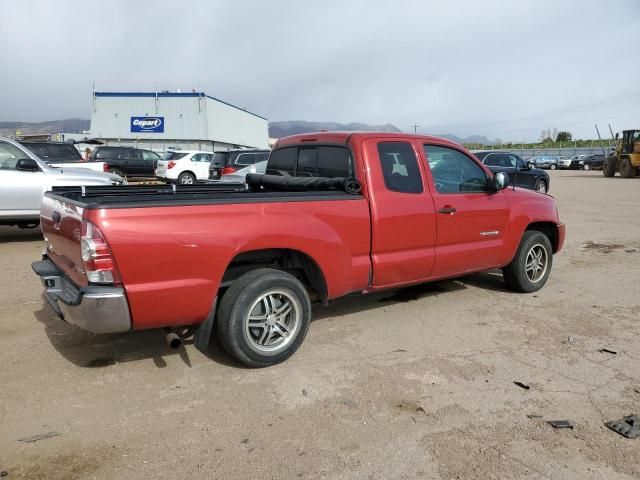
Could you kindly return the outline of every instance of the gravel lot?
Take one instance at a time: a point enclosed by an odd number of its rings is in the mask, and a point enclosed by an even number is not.
[[[604,178],[600,172],[552,171],[552,192],[559,200],[561,217],[569,229],[564,251],[555,257],[552,274],[544,290],[526,296],[505,291],[500,274],[492,272],[395,292],[339,300],[329,308],[316,307],[310,332],[300,351],[284,364],[261,370],[242,369],[214,346],[207,357],[190,345],[178,351],[169,350],[159,332],[95,336],[57,320],[42,302],[40,282],[31,271],[30,262],[37,260],[43,246],[39,233],[0,226],[0,470],[8,471],[7,479],[260,478],[398,479],[402,478],[465,479],[511,478],[640,478],[640,439],[629,440],[607,429],[603,423],[640,410],[640,179]],[[569,419],[575,428],[556,430],[545,421]],[[33,436],[51,433],[57,435],[35,441]],[[514,384],[516,380],[531,387],[526,390]]]

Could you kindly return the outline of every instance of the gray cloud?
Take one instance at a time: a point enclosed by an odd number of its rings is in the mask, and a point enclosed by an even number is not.
[[[640,29],[640,2],[634,0],[532,1],[380,1],[268,2],[248,1],[45,2],[41,1],[1,2],[0,10],[3,26],[0,32],[0,119],[33,121],[69,117],[89,118],[91,84],[104,91],[147,91],[182,88],[202,90],[274,120],[297,120],[390,123],[407,130],[413,122],[429,133],[480,134],[514,140],[534,140],[543,128],[567,129],[582,137],[592,137],[594,121],[622,128],[640,125]]]

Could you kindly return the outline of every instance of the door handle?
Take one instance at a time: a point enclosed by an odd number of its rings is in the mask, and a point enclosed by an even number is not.
[[[452,214],[456,212],[457,211],[456,208],[449,206],[445,207],[444,207],[438,210],[438,213],[447,214]]]

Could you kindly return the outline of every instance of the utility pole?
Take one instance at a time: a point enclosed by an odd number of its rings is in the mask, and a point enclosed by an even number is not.
[[[417,128],[421,126],[417,124],[412,124],[414,125],[409,126],[414,129],[414,134],[417,134]]]

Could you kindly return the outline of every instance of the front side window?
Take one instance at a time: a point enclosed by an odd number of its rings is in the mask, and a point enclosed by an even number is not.
[[[156,161],[160,159],[159,154],[158,156],[155,152],[147,151],[142,151],[143,159],[147,161]]]
[[[380,142],[378,145],[378,152],[385,185],[390,190],[405,193],[421,193],[423,190],[423,186],[419,168],[416,156],[411,144],[404,142]]]
[[[424,148],[432,174],[437,192],[446,194],[453,193],[460,193],[483,192],[487,191],[487,179],[484,170],[473,161],[469,157],[455,149],[447,147],[430,145],[424,145]]]
[[[29,158],[28,155],[19,148],[11,144],[3,142],[0,142],[0,170],[14,170],[19,159]]]
[[[507,167],[511,165],[506,162],[506,156],[502,154],[496,153],[489,153],[484,159],[483,163],[488,166],[501,167]]]

